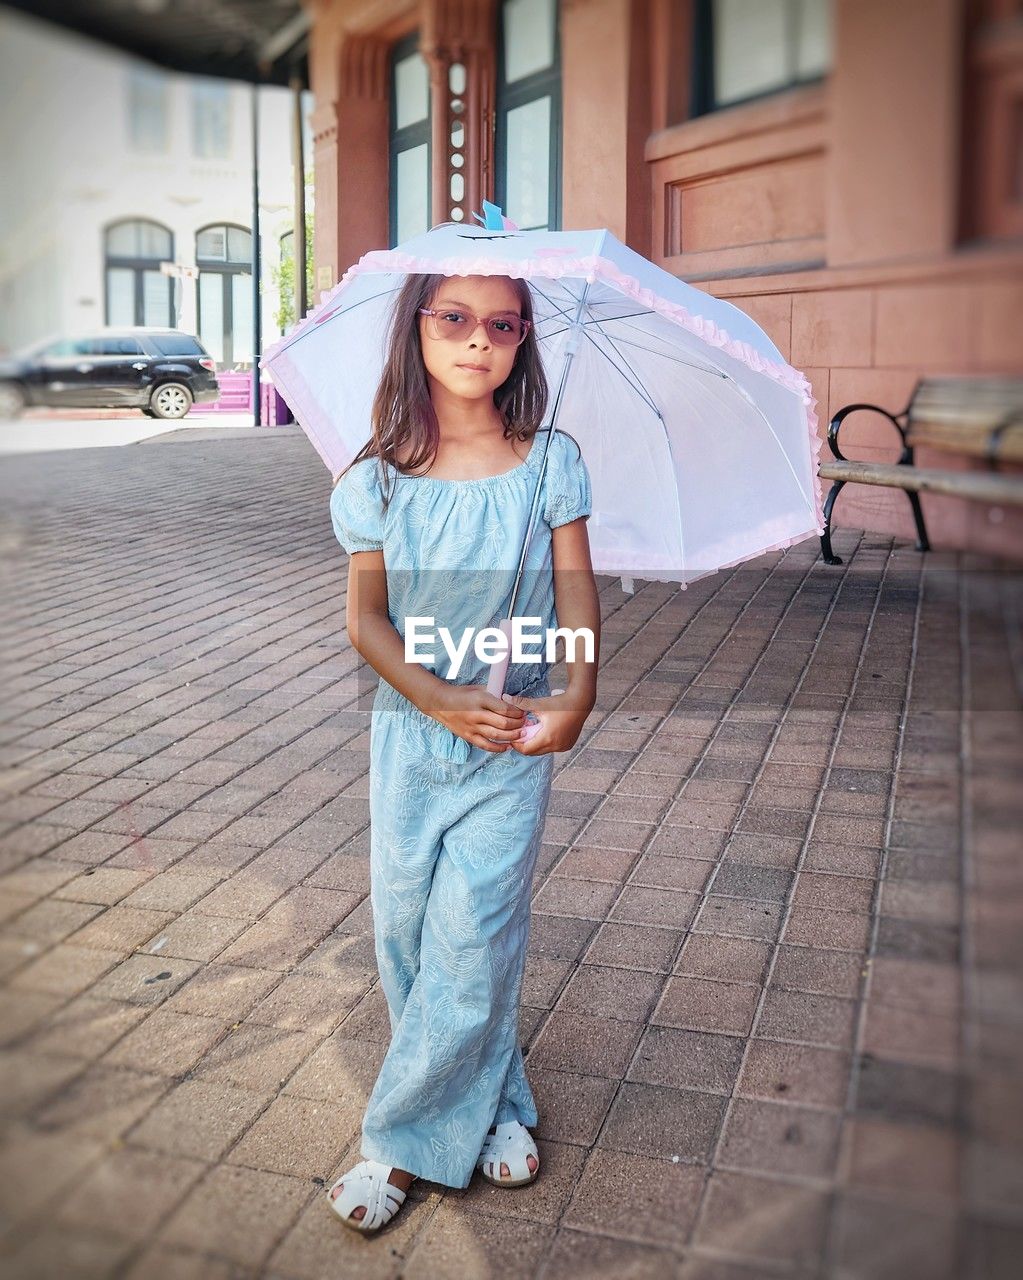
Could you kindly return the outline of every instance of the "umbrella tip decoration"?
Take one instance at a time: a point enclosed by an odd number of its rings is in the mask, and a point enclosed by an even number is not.
[[[499,206],[484,199],[482,202],[483,214],[473,212],[472,216],[487,230],[496,231],[519,231],[518,225],[505,215]]]

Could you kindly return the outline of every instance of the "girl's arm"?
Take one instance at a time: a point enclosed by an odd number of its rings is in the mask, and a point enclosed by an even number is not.
[[[582,644],[576,646],[576,662],[568,661],[568,689],[561,695],[579,708],[584,720],[595,704],[600,645],[600,612],[598,592],[592,568],[585,517],[579,518],[552,529],[552,541],[555,611],[559,628],[578,629],[588,627],[594,634],[594,652],[592,661],[586,662]]]
[[[493,752],[507,750],[508,746],[493,745],[493,738],[508,744],[517,736],[522,726],[525,713],[519,709],[505,705],[482,688],[453,686],[417,662],[406,662],[404,640],[390,620],[385,566],[383,551],[351,552],[349,559],[346,621],[349,638],[354,648],[380,676],[418,708],[473,744]]]
[[[568,661],[568,689],[560,695],[538,698],[504,695],[506,702],[538,714],[540,725],[533,736],[521,743],[513,742],[511,748],[523,755],[536,755],[567,750],[574,746],[595,703],[600,643],[600,621],[599,598],[591,564],[585,518],[581,517],[552,529],[555,608],[558,627],[572,629],[589,628],[594,636],[593,661],[586,661],[583,644],[576,645],[576,661]]]

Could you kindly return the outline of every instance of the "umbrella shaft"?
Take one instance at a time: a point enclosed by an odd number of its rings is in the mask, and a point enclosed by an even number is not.
[[[580,300],[577,311],[566,339],[566,355],[555,397],[548,428],[544,454],[542,458],[528,522],[506,617],[511,620],[515,615],[527,554],[535,524],[547,461],[547,456],[553,437],[560,407],[571,364],[579,344],[580,322],[585,309],[590,285],[587,281]]]

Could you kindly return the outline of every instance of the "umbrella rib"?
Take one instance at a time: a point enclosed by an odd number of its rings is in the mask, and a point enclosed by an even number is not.
[[[713,365],[696,364],[664,351],[657,350],[618,335],[616,340],[672,362],[704,372],[713,373],[720,377],[727,379],[730,375],[726,372]],[[623,317],[609,317],[600,322],[607,325]],[[628,328],[640,332],[636,326],[629,325]]]
[[[625,367],[628,372],[623,371],[611,356],[600,348],[594,337],[589,331],[584,329],[582,331],[601,356],[611,364],[625,381],[644,401],[659,420],[663,421],[663,415],[652,399],[649,393],[639,380],[638,376],[621,354],[615,349]]]

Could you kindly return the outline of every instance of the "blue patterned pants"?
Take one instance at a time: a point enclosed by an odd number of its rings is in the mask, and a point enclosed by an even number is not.
[[[517,1024],[529,926],[532,880],[550,794],[554,757],[489,752],[460,740],[381,680],[374,704],[371,727],[371,894],[377,959],[393,1037],[365,1113],[361,1154],[450,1187],[466,1187],[490,1126],[513,1119],[535,1126],[537,1116],[518,1041]],[[546,697],[550,688],[545,677],[513,692]]]

